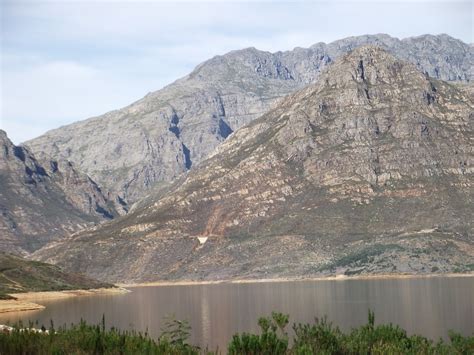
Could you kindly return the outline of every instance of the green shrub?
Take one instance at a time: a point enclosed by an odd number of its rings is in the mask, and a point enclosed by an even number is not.
[[[259,319],[258,323],[261,329],[261,335],[247,334],[249,333],[238,334],[234,335],[228,347],[228,353],[232,355],[243,354],[248,355],[263,354],[273,355],[286,354],[288,349],[288,336],[285,330],[289,320],[289,316],[281,313],[272,312],[272,318],[267,318],[263,317]]]
[[[323,318],[320,322],[317,318],[314,324],[294,324],[293,329],[295,334],[293,350],[297,354],[333,354],[342,352],[341,345],[341,338],[342,334],[338,328],[333,328],[331,323],[327,322],[327,318]]]
[[[4,355],[25,354],[136,354],[199,354],[199,348],[187,345],[185,339],[178,343],[172,343],[166,339],[154,340],[146,333],[131,331],[123,331],[113,328],[105,330],[105,318],[100,325],[89,325],[83,320],[77,325],[73,325],[69,328],[63,327],[56,329],[52,323],[48,334],[39,333],[26,329],[20,322],[12,333],[0,333],[0,354]],[[32,329],[32,323],[27,327]]]
[[[272,313],[271,317],[263,317],[259,319],[260,334],[243,333],[234,335],[227,347],[229,354],[258,355],[272,355],[295,354],[299,355],[322,354],[443,354],[474,354],[474,336],[465,337],[457,333],[449,332],[450,342],[439,341],[435,343],[422,336],[408,336],[405,330],[391,324],[376,325],[374,313],[369,311],[367,324],[354,329],[346,334],[325,319],[315,320],[314,324],[293,324],[294,336],[290,347],[289,337],[286,331],[289,321],[289,316],[281,313]],[[26,327],[20,322],[12,333],[0,333],[0,355],[18,354],[172,354],[182,354],[189,355],[210,353],[188,344],[190,326],[186,321],[168,319],[158,340],[154,340],[145,332],[123,331],[113,328],[106,330],[104,317],[100,325],[89,325],[84,321],[70,327],[61,327],[56,329],[51,322],[48,334],[35,332],[27,329],[34,327],[31,323]]]

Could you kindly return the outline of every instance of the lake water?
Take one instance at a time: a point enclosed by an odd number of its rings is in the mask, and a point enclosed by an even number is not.
[[[191,343],[202,346],[209,345],[210,349],[225,348],[232,335],[237,332],[258,332],[257,320],[261,315],[269,315],[273,310],[290,314],[290,322],[312,322],[314,318],[324,316],[344,330],[366,323],[368,309],[374,310],[376,323],[392,323],[400,325],[410,334],[417,333],[434,339],[447,336],[449,328],[471,336],[474,332],[474,277],[458,277],[446,278],[436,277],[429,278],[363,280],[278,282],[237,284],[217,284],[182,286],[136,287],[128,294],[87,296],[39,302],[46,306],[45,310],[6,314],[0,315],[0,323],[33,320],[48,327],[52,318],[56,325],[76,323],[82,318],[89,322],[98,323],[104,313],[107,325],[125,329],[148,330],[152,336],[158,337],[165,317],[174,314],[177,319],[187,319],[192,327]]]

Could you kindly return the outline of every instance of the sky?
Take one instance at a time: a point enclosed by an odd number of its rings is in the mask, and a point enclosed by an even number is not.
[[[38,136],[47,130],[123,107],[187,74],[200,62],[231,50],[252,47],[267,51],[289,50],[295,47],[307,47],[318,42],[328,42],[354,35],[385,33],[401,38],[429,33],[434,34],[446,33],[467,43],[474,43],[474,6],[472,1],[407,1],[288,1],[164,1],[58,0],[54,1],[32,0],[0,0],[0,126],[16,144]]]

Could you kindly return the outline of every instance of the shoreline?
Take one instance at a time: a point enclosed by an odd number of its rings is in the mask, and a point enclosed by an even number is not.
[[[437,278],[450,277],[448,278],[461,277],[474,277],[474,272],[470,273],[423,274],[387,274],[355,275],[351,276],[343,275],[336,275],[316,277],[291,277],[256,279],[234,279],[212,280],[188,280],[166,281],[160,281],[136,283],[117,283],[117,287],[113,288],[104,288],[84,290],[85,289],[71,290],[34,292],[16,293],[8,294],[16,299],[14,300],[0,300],[0,314],[11,312],[42,310],[47,308],[39,303],[43,300],[51,300],[85,296],[106,295],[122,294],[132,292],[127,288],[142,287],[173,286],[191,286],[221,284],[240,284],[263,283],[293,282],[324,281],[377,280],[402,279]]]
[[[45,309],[46,307],[36,302],[40,302],[43,300],[47,300],[62,299],[74,297],[99,295],[120,294],[131,292],[122,287],[117,287],[115,288],[104,288],[84,290],[85,289],[73,290],[51,291],[36,292],[14,293],[8,294],[16,299],[14,300],[0,300],[0,314],[10,312],[28,311]]]
[[[383,274],[361,275],[348,276],[346,275],[338,275],[315,277],[287,277],[277,278],[255,279],[234,279],[212,280],[188,280],[166,281],[158,281],[134,283],[117,283],[119,287],[129,288],[140,287],[167,286],[183,286],[202,285],[225,284],[239,284],[260,283],[293,282],[316,281],[336,281],[365,280],[388,279],[407,279],[426,278],[457,277],[474,277],[474,273],[469,273],[422,274]]]

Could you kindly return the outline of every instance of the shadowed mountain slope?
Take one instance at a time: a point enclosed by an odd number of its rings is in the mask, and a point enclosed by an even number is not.
[[[114,206],[114,199],[103,193],[99,187],[88,176],[77,171],[70,162],[52,160],[43,155],[37,159],[26,147],[15,146],[8,138],[5,132],[0,130],[0,250],[21,253],[37,249],[48,242],[78,230],[105,220],[109,220],[118,215],[117,210]]]
[[[323,69],[337,58],[359,46],[367,44],[376,44],[398,57],[412,63],[432,77],[444,80],[468,82],[474,77],[474,50],[471,46],[446,35],[427,35],[400,40],[386,35],[381,34],[346,38],[329,44],[319,43],[307,48],[296,48],[291,51],[271,53],[249,48],[214,57],[198,66],[192,73],[122,109],[56,129],[26,143],[35,152],[44,152],[55,159],[66,159],[73,162],[101,186],[120,195],[123,199],[134,202],[145,196],[151,187],[158,182],[167,182],[194,167],[205,158],[234,131],[265,113],[283,97],[315,81]]]
[[[162,279],[223,279],[233,277],[272,277],[348,273],[466,271],[474,265],[473,222],[473,134],[474,104],[466,93],[445,82],[430,78],[411,64],[397,59],[382,49],[371,46],[363,46],[340,58],[325,70],[316,83],[283,99],[275,108],[236,132],[193,171],[177,180],[168,189],[152,194],[136,205],[127,216],[76,235],[66,241],[52,244],[34,254],[35,258],[60,265],[68,270],[79,270],[97,278],[114,281],[148,281]],[[202,246],[197,237],[209,237]]]

